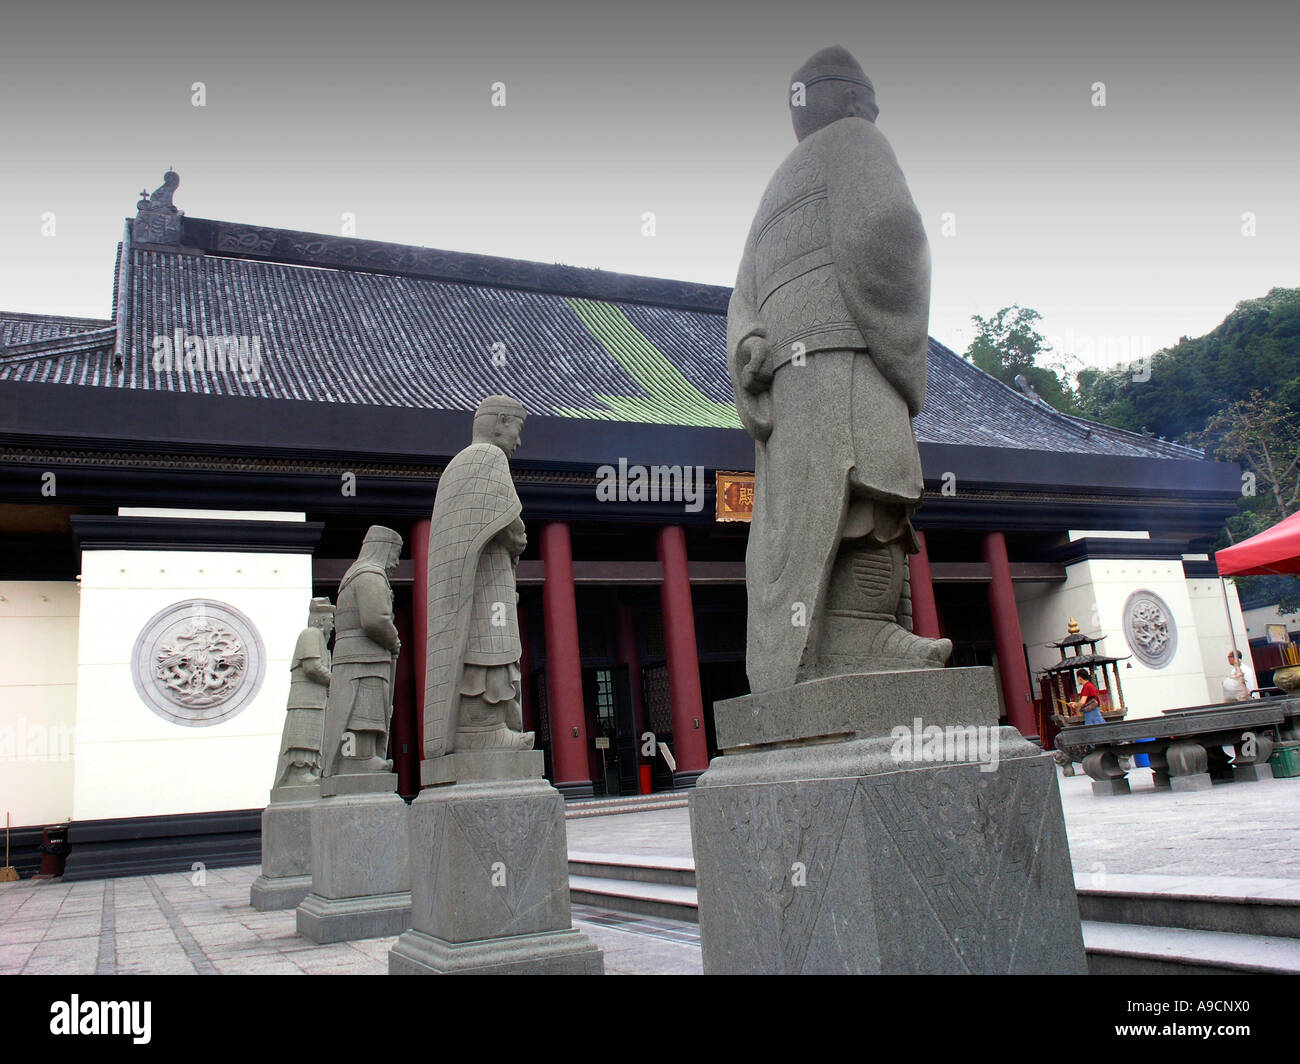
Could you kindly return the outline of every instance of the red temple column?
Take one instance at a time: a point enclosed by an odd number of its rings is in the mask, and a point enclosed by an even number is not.
[[[990,568],[989,598],[1002,691],[1010,724],[1025,736],[1036,735],[1035,717],[1029,677],[1024,655],[1023,642],[1004,534],[999,531],[986,533],[984,544],[984,557]]]
[[[661,588],[661,603],[673,726],[673,754],[677,763],[675,786],[693,786],[696,778],[707,768],[708,761],[697,648],[684,529],[680,526],[663,526],[658,532],[658,557],[663,568],[664,578]]]
[[[934,639],[941,638],[941,633],[933,586],[932,575],[925,534],[917,529],[916,535],[920,545],[920,552],[909,556],[909,572],[913,627],[914,632],[918,635]]]
[[[431,522],[428,518],[413,522],[410,537],[410,549],[413,573],[412,594],[412,633],[411,644],[412,654],[417,748],[423,758],[425,686],[428,630],[427,598],[428,542]]]
[[[571,543],[568,524],[553,521],[541,529],[540,550],[544,567],[543,606],[547,654],[546,663],[554,786],[567,796],[590,796],[593,792],[587,757],[588,738],[586,730]]]

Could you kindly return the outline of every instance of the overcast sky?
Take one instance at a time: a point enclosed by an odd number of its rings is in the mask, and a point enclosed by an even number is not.
[[[142,188],[155,189],[169,165],[182,176],[175,203],[190,215],[335,234],[350,211],[361,237],[731,285],[754,208],[771,173],[794,144],[785,101],[791,74],[813,51],[836,42],[854,52],[876,85],[881,129],[893,144],[925,221],[935,256],[931,334],[960,351],[970,340],[969,316],[1016,302],[1042,311],[1045,331],[1088,358],[1089,347],[1133,337],[1156,348],[1208,331],[1240,300],[1300,282],[1300,4],[1098,1],[1058,7],[1035,2],[925,3],[651,0],[634,5],[482,0],[445,12],[428,2],[223,3],[205,5],[81,2],[9,7],[0,34],[0,175],[0,309],[108,317],[114,249]],[[492,107],[492,83],[505,83],[506,107]],[[192,106],[192,83],[204,82],[207,106]],[[1105,83],[1105,107],[1093,106],[1095,82]],[[642,235],[644,212],[654,212],[655,235]],[[55,236],[41,234],[45,212],[53,212]]]

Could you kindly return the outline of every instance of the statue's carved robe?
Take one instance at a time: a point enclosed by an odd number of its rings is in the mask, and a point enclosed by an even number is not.
[[[435,758],[454,750],[461,695],[484,695],[494,703],[517,694],[521,650],[516,609],[517,600],[514,559],[497,535],[519,520],[522,511],[504,451],[490,443],[474,443],[454,457],[440,478],[431,519],[428,549],[428,630],[424,735],[424,757]]]
[[[371,732],[379,734],[376,756],[382,757],[392,712],[394,659],[392,649],[399,641],[393,617],[393,596],[385,568],[376,562],[357,560],[346,573],[339,586],[335,616],[335,642],[326,721],[325,747],[325,775],[336,775],[344,733]]]
[[[281,746],[282,752],[276,774],[276,784],[283,782],[291,765],[310,766],[319,775],[325,711],[329,685],[323,678],[331,669],[331,659],[323,630],[310,626],[300,633],[291,662],[291,682]]]
[[[882,541],[899,535],[911,551],[917,549],[908,518],[923,494],[922,472],[911,421],[925,401],[930,259],[922,222],[888,142],[871,121],[849,116],[806,136],[783,162],[765,191],[746,245],[728,315],[728,363],[741,417],[753,435],[763,420],[773,425],[769,438],[756,441],[756,491],[746,562],[749,603],[747,669],[753,691],[794,685],[817,636],[829,574],[845,524],[851,495],[884,505],[867,505],[850,534],[876,533]],[[768,339],[776,372],[770,391],[755,397],[742,389],[739,350],[751,335]],[[799,366],[800,343],[807,363]]]

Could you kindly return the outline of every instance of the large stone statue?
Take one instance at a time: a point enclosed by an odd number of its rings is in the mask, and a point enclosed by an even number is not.
[[[390,974],[602,974],[604,956],[583,933],[572,928],[563,797],[543,777],[545,755],[533,748],[533,732],[522,732],[515,568],[527,541],[507,458],[518,448],[526,412],[519,402],[500,394],[483,400],[473,415],[473,442],[453,458],[440,477],[429,529],[427,671],[421,792],[410,805],[408,820],[412,919],[389,953]]]
[[[495,395],[481,402],[474,416],[472,443],[453,458],[441,476],[432,513],[428,549],[428,631],[424,725],[424,755],[427,760],[457,751],[495,749],[528,750],[533,748],[534,733],[522,731],[520,658],[521,648],[517,619],[516,564],[527,544],[520,506],[507,459],[518,448],[526,411],[515,399]]]
[[[866,670],[942,667],[951,651],[951,642],[912,635],[904,558],[919,549],[910,519],[923,494],[922,471],[911,422],[925,401],[930,260],[925,231],[893,151],[873,122],[878,112],[871,83],[851,55],[836,46],[817,53],[794,75],[790,107],[799,144],[779,167],[762,197],[741,261],[728,315],[728,362],[741,419],[756,441],[756,487],[746,562],[749,601],[747,667],[752,691],[790,686],[800,680]]]
[[[393,616],[393,596],[388,577],[398,563],[403,538],[391,529],[376,525],[368,529],[358,559],[346,572],[339,586],[335,618],[336,634],[323,747],[325,776],[370,772],[387,773],[393,766],[385,756],[393,705],[393,677],[400,644]]]
[[[998,722],[999,702],[991,668],[943,668],[952,644],[910,632],[905,556],[917,547],[910,519],[922,496],[921,468],[911,424],[924,399],[930,267],[925,232],[894,155],[876,126],[875,91],[856,61],[840,47],[820,51],[794,75],[790,101],[799,142],[764,193],[743,257],[729,312],[728,359],[741,419],[756,440],[756,491],[746,564],[749,599],[747,662],[752,694],[714,703],[715,740],[723,752],[698,779],[689,802],[704,973],[1084,973],[1085,958],[1055,766],[1040,748]]]
[[[325,759],[319,795],[311,810],[311,888],[296,909],[297,932],[317,944],[397,934],[411,924],[411,880],[406,802],[396,792],[398,778],[385,754],[393,708],[395,666],[400,649],[389,575],[397,566],[403,539],[393,530],[378,525],[369,527],[357,560],[340,581],[335,614],[336,632],[322,751]]]
[[[331,657],[327,646],[334,626],[334,608],[327,597],[318,597],[311,600],[307,627],[299,634],[291,664],[291,683],[275,787],[314,783],[319,780],[321,769],[321,746],[331,673]]]
[[[291,663],[291,682],[278,762],[268,805],[262,814],[261,871],[250,887],[250,905],[260,911],[294,908],[312,891],[312,809],[321,796],[320,788],[322,736],[331,675],[328,643],[334,622],[334,609],[328,598],[312,598],[309,608],[308,627],[299,634]]]

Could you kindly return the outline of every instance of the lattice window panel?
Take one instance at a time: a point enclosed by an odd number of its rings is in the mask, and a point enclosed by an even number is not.
[[[660,737],[671,735],[672,728],[671,704],[668,668],[666,664],[643,667],[642,672],[643,694],[649,728]]]

